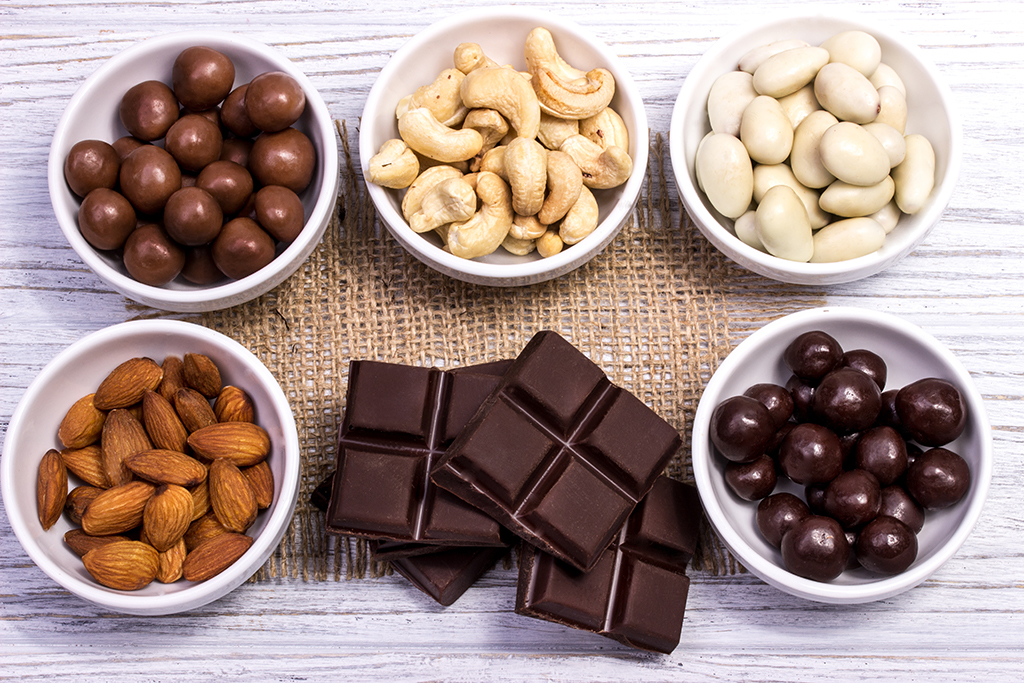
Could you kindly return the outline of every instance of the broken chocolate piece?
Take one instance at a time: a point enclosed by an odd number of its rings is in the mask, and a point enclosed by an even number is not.
[[[444,606],[450,606],[483,574],[491,568],[508,551],[508,547],[454,547],[431,553],[389,560],[392,567],[419,589]]]

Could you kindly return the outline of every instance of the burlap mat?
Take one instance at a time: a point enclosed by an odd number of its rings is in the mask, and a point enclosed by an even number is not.
[[[613,381],[633,392],[682,433],[685,445],[669,466],[668,475],[692,482],[688,440],[701,391],[719,363],[745,334],[778,315],[822,303],[821,294],[773,283],[734,266],[700,235],[669,191],[667,147],[660,133],[652,139],[650,162],[637,210],[612,244],[586,265],[556,280],[524,288],[494,288],[465,284],[440,274],[411,257],[382,226],[367,195],[353,155],[354,135],[341,123],[342,174],[338,208],[321,244],[293,276],[269,293],[247,304],[203,315],[200,322],[235,339],[253,351],[280,381],[294,409],[303,459],[299,499],[291,526],[277,550],[254,578],[293,577],[318,580],[376,576],[388,568],[369,561],[364,542],[326,535],[321,514],[309,504],[310,493],[334,466],[337,431],[343,414],[349,359],[369,359],[443,367],[514,357],[538,330],[553,329],[564,335],[605,370]],[[720,574],[742,570],[705,523],[693,569]]]

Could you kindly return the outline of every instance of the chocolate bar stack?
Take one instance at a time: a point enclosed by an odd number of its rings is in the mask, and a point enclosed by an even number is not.
[[[326,509],[327,531],[370,539],[375,559],[389,560],[396,571],[443,605],[450,605],[517,540],[522,539],[516,612],[598,633],[638,648],[668,653],[678,644],[689,583],[685,570],[696,543],[701,508],[695,489],[660,474],[681,444],[678,432],[632,394],[610,382],[601,369],[554,331],[539,332],[516,359],[447,371],[368,361],[351,362],[346,412],[340,434],[337,472],[314,493],[314,502]]]

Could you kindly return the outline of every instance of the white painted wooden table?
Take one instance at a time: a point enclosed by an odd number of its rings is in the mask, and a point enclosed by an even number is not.
[[[916,252],[888,272],[860,282],[826,288],[827,301],[889,311],[920,325],[947,344],[969,369],[987,404],[995,443],[995,476],[982,520],[961,550],[928,582],[892,600],[860,606],[826,606],[790,597],[749,576],[695,576],[681,642],[672,656],[638,654],[607,639],[513,615],[513,572],[496,569],[451,608],[439,608],[397,578],[333,583],[286,579],[243,586],[214,604],[187,614],[154,619],[107,614],[66,593],[34,566],[13,535],[5,514],[0,510],[0,678],[92,680],[205,680],[228,675],[257,680],[680,680],[1021,680],[1024,676],[1024,517],[1021,500],[1024,489],[1024,365],[1019,354],[1024,333],[1024,219],[1021,180],[1024,175],[1024,13],[1016,0],[890,1],[821,6],[859,13],[909,35],[943,71],[962,111],[966,145],[961,180],[941,224]],[[49,140],[63,108],[84,79],[106,59],[134,42],[165,32],[195,28],[236,31],[277,47],[308,73],[336,118],[356,122],[373,79],[392,53],[419,30],[464,6],[457,1],[217,2],[106,2],[25,0],[0,4],[0,434],[29,382],[58,351],[89,332],[128,319],[139,312],[87,270],[60,234],[49,205],[45,177]],[[811,6],[772,1],[535,3],[586,25],[621,55],[643,91],[652,131],[667,133],[673,100],[688,70],[716,38],[742,24]]]

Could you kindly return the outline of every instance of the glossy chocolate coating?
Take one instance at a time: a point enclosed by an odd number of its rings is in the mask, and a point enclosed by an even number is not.
[[[811,381],[819,380],[841,364],[843,353],[842,347],[836,339],[822,331],[810,331],[800,335],[788,345],[783,354],[783,359],[787,367],[795,374],[803,379]]]
[[[226,161],[230,161],[239,165],[247,168],[250,154],[253,146],[252,140],[241,138],[228,138],[223,141],[220,159]]]
[[[792,493],[783,492],[770,495],[760,501],[757,507],[755,519],[758,530],[767,542],[779,549],[783,535],[799,522],[812,514],[806,503]]]
[[[863,434],[857,445],[855,456],[855,467],[871,472],[882,486],[888,486],[901,477],[908,467],[906,443],[900,434],[893,427],[882,426],[872,428]]]
[[[209,109],[198,111],[194,111],[186,109],[180,112],[180,118],[189,115],[195,115],[200,116],[206,119],[216,126],[220,130],[222,126],[221,121],[220,110],[217,106]]]
[[[71,190],[80,197],[84,197],[97,188],[113,189],[117,185],[121,160],[113,146],[101,140],[84,140],[73,145],[66,158],[64,166],[64,176]]]
[[[122,163],[119,178],[121,191],[139,213],[152,214],[162,211],[168,198],[181,187],[182,178],[180,168],[171,155],[163,149],[154,145],[145,145],[133,151]]]
[[[767,408],[757,399],[746,396],[735,396],[722,401],[713,411],[710,423],[710,433],[711,439],[719,453],[727,459],[736,462],[750,462],[765,454],[769,443],[776,430],[774,421]]]
[[[275,132],[284,130],[296,122],[305,109],[305,94],[297,80],[284,72],[265,72],[252,79],[245,94],[244,101],[245,111],[253,125],[265,132]]]
[[[899,390],[897,389],[891,389],[881,393],[881,408],[875,424],[878,426],[888,426],[893,428],[902,434],[903,430],[896,409],[895,400]]]
[[[136,226],[136,214],[129,201],[117,192],[104,188],[96,188],[84,198],[78,212],[78,225],[83,236],[93,247],[103,250],[111,250],[120,248]]]
[[[124,95],[119,106],[119,117],[122,124],[131,135],[140,140],[148,142],[162,138],[179,116],[179,104],[172,90],[161,81],[149,80],[131,87]]]
[[[864,470],[855,469],[841,473],[829,483],[825,490],[824,507],[826,514],[834,518],[846,529],[857,529],[876,517],[880,506],[880,487],[877,479],[871,473]]]
[[[789,572],[808,579],[819,581],[830,581],[840,575],[847,566],[850,550],[844,531],[838,522],[832,518],[818,515],[810,515],[793,526],[782,538],[781,547],[784,566]]]
[[[793,422],[787,422],[780,427],[773,435],[768,444],[765,453],[777,461],[781,445],[785,438],[797,423]]]
[[[774,461],[769,455],[764,455],[753,461],[744,463],[734,462],[727,463],[724,474],[725,481],[732,491],[739,497],[748,501],[760,500],[771,494],[777,484],[777,478]]]
[[[253,180],[250,173],[243,167],[231,161],[217,160],[204,167],[197,177],[196,186],[205,190],[215,197],[225,215],[237,214],[245,205],[253,191]],[[261,222],[262,227],[268,228]]]
[[[250,137],[259,132],[258,128],[254,125],[246,112],[245,105],[245,100],[248,84],[243,84],[231,92],[225,99],[221,107],[221,121],[224,127],[233,134],[242,138]]]
[[[287,188],[280,186],[273,185],[261,188],[255,195],[255,209],[256,219],[264,229],[268,231],[274,238],[283,243],[291,243],[301,232],[305,223],[304,207],[299,196]]]
[[[164,226],[170,237],[180,244],[186,246],[196,246],[208,243],[215,239],[219,233],[223,224],[223,213],[217,200],[204,189],[197,187],[187,187],[177,191],[168,200],[164,209]]]
[[[824,424],[838,433],[846,433],[864,430],[873,425],[881,409],[881,393],[877,385],[868,375],[851,368],[840,368],[823,377],[814,394],[814,411]]]
[[[165,148],[174,158],[183,170],[199,172],[207,165],[219,159],[222,151],[223,138],[219,128],[202,115],[190,114],[182,117],[171,126],[166,135]]]
[[[203,285],[211,285],[225,278],[224,274],[219,270],[213,260],[211,245],[201,245],[186,249],[185,262],[180,275],[186,280],[194,284]]]
[[[794,427],[784,439],[779,451],[779,463],[783,472],[797,484],[804,485],[828,483],[842,471],[842,455],[839,440],[835,433],[825,427],[811,423],[803,423]]]
[[[826,515],[824,501],[827,484],[817,484],[815,485],[809,485],[805,487],[804,492],[805,498],[809,509],[813,514],[820,515]]]
[[[297,194],[302,192],[310,183],[316,163],[316,154],[313,144],[306,135],[294,128],[288,128],[282,131],[271,133],[263,133],[255,140],[250,154],[248,168],[260,185],[281,185],[290,189]]]
[[[195,46],[184,49],[175,59],[171,74],[173,91],[181,105],[193,111],[206,110],[220,103],[230,93],[235,77],[235,68],[230,58],[218,51],[204,46]]]
[[[858,535],[856,551],[858,561],[865,568],[872,572],[888,575],[898,574],[908,569],[917,557],[918,545],[916,535],[907,525],[895,518],[886,516],[879,516],[865,526]]]
[[[130,135],[117,138],[111,145],[118,155],[119,163],[125,159],[130,153],[139,147],[149,143],[147,143]]]
[[[962,499],[970,485],[970,472],[968,464],[961,456],[944,448],[933,448],[918,456],[908,469],[906,475],[906,487],[915,500],[927,510],[934,510],[949,507]]]
[[[777,430],[793,416],[794,404],[792,395],[785,387],[770,383],[760,383],[749,387],[743,395],[756,399],[765,405],[771,415]]]
[[[903,522],[914,532],[918,533],[922,530],[925,519],[924,509],[916,502],[903,486],[897,485],[893,485],[882,488],[878,515],[896,518]]]
[[[925,446],[943,446],[958,438],[966,426],[966,407],[962,396],[957,387],[947,380],[936,378],[925,378],[904,386],[898,393],[895,400],[897,413],[906,433],[917,442]]]
[[[158,225],[150,223],[138,227],[128,237],[124,246],[124,264],[130,275],[139,282],[154,286],[161,286],[173,280],[180,272],[184,264],[185,257],[183,249],[172,240]]]
[[[226,275],[235,279],[241,279],[256,272],[271,262],[275,255],[275,245],[272,237],[262,229],[252,219],[241,217],[225,223],[212,245],[213,259],[218,268]]]
[[[885,361],[878,355],[868,349],[854,349],[844,353],[840,365],[861,371],[873,379],[878,386],[880,391],[884,390],[887,379],[887,367]]]
[[[814,421],[814,394],[816,389],[815,385],[809,383],[794,374],[787,382],[785,388],[790,392],[794,405],[793,417],[799,422]]]
[[[839,435],[840,443],[840,447],[843,459],[843,469],[852,469],[856,468],[856,464],[855,457],[857,445],[863,433],[861,432],[853,432]]]

